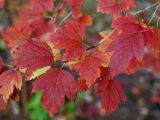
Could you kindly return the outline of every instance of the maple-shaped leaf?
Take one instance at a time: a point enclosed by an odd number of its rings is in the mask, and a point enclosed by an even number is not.
[[[119,84],[116,80],[111,80],[110,77],[108,68],[101,68],[101,75],[97,83],[98,84],[97,89],[95,93],[96,96],[98,96],[102,97],[102,101],[101,102],[102,106],[106,111],[106,112],[110,114],[111,113],[115,111],[118,107],[118,105],[120,101],[125,102],[126,100],[125,95],[120,85]]]
[[[51,115],[52,115],[57,112],[59,108],[63,105],[64,105],[65,101],[65,96],[69,97],[72,101],[75,97],[77,92],[76,85],[76,83],[74,77],[68,72],[58,68],[52,68],[45,74],[36,79],[33,83],[33,91],[34,93],[39,91],[43,91],[42,102],[42,106],[45,108],[47,108],[50,114]]]
[[[98,8],[98,12],[99,11],[103,13],[115,15],[119,15],[121,11],[123,11],[127,10],[131,8],[135,8],[136,6],[134,0],[119,0],[121,1],[117,0],[97,0],[99,4]]]
[[[95,51],[91,54],[87,56],[83,59],[78,62],[71,64],[70,67],[73,71],[74,70],[78,71],[81,78],[82,79],[86,80],[86,83],[89,88],[96,82],[96,80],[100,75],[100,67],[104,65],[104,66],[108,64],[109,62],[109,60],[110,56],[106,53],[101,52],[97,50],[98,51]]]
[[[74,19],[76,19],[80,17],[81,15],[81,8],[84,3],[84,0],[77,0],[79,1],[75,0],[68,0],[67,5],[71,6],[73,9],[73,13],[72,14]]]
[[[54,58],[52,50],[50,46],[44,41],[37,39],[31,39],[33,40],[29,40],[20,47],[13,56],[14,64],[21,68],[27,68],[26,79],[29,79],[32,75],[32,73],[36,71],[36,70],[44,67],[51,66],[54,60]]]
[[[112,26],[117,29],[118,29],[122,30],[121,34],[117,36],[109,46],[107,50],[113,52],[113,54],[110,61],[109,66],[111,70],[112,77],[114,77],[125,70],[128,66],[131,60],[131,59],[135,57],[137,61],[141,62],[143,58],[144,54],[144,49],[145,45],[148,41],[148,38],[146,34],[150,34],[151,31],[143,24],[135,19],[133,16],[129,15],[125,15],[125,16],[120,17],[114,21]]]
[[[23,22],[24,23],[20,22],[18,22],[12,27],[7,28],[4,32],[3,30],[2,34],[3,38],[6,44],[11,48],[15,48],[25,41],[30,37],[31,33],[31,29],[28,24]]]
[[[20,72],[13,70],[6,70],[8,71],[4,71],[0,76],[0,93],[2,96],[5,102],[9,99],[10,96],[13,92],[14,88],[19,89],[20,91],[22,84],[22,77]]]
[[[38,19],[36,20],[31,23],[31,27],[33,31],[32,30],[32,35],[35,37],[40,37],[44,34],[46,33],[53,32],[54,31],[54,27],[55,27],[53,23],[50,21],[48,21],[44,19]]]
[[[65,49],[65,52],[63,60],[65,61],[70,60],[76,60],[83,56],[85,54],[86,50],[85,46],[83,42],[83,40],[85,33],[85,26],[82,24],[76,21],[70,21],[70,20],[66,22],[66,24],[65,28],[61,29],[61,27],[57,32],[52,34],[51,38],[54,44],[55,48],[60,49]]]

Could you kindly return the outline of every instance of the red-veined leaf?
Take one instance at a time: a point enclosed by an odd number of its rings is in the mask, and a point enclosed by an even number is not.
[[[50,21],[48,21],[44,19],[40,19],[33,21],[31,24],[32,31],[32,35],[35,37],[40,37],[44,34],[49,32],[53,32],[54,31],[54,27],[55,27],[53,23]]]
[[[34,93],[39,91],[43,91],[42,102],[42,106],[45,108],[47,108],[50,114],[51,115],[52,115],[58,111],[59,107],[61,107],[65,102],[65,96],[69,97],[72,101],[75,98],[77,90],[76,89],[76,84],[73,76],[68,72],[58,68],[55,68],[51,69],[45,74],[36,79],[33,84],[33,91]]]
[[[84,55],[86,51],[85,46],[83,42],[83,40],[85,33],[85,29],[84,25],[75,21],[68,21],[67,20],[66,25],[64,29],[59,29],[55,34],[54,32],[52,36],[51,37],[51,38],[54,44],[55,48],[61,49],[65,49],[65,52],[63,60],[65,61],[70,60],[76,60],[83,56]]]
[[[84,3],[84,0],[77,0],[79,1],[75,0],[70,0],[66,3],[73,8],[73,12],[72,15],[73,13],[73,18],[76,19],[80,17],[81,15],[81,8]]]
[[[73,71],[74,70],[78,71],[81,78],[82,79],[86,80],[86,83],[88,87],[91,87],[96,81],[96,80],[100,75],[100,67],[104,65],[104,66],[108,64],[109,63],[109,59],[110,57],[107,53],[103,53],[97,50],[98,51],[95,51],[91,54],[87,56],[83,59],[80,61],[76,63],[71,64],[70,67]]]
[[[20,91],[22,84],[22,77],[20,73],[20,72],[13,70],[6,70],[8,71],[4,71],[0,76],[0,93],[2,96],[5,102],[9,99],[10,96],[13,92],[14,88],[19,89]]]
[[[113,41],[109,46],[107,50],[109,51],[113,51],[113,54],[110,61],[109,66],[111,70],[112,77],[114,77],[125,70],[126,70],[132,58],[133,59],[135,57],[137,61],[141,62],[144,56],[144,48],[147,43],[149,43],[148,40],[149,42],[147,35],[145,34],[151,34],[152,32],[143,24],[136,20],[133,16],[129,15],[125,15],[127,16],[123,16],[117,19],[113,22],[113,27],[115,27],[117,29],[121,29],[122,31],[122,33],[116,37]]]
[[[3,31],[2,35],[5,42],[9,47],[14,48],[15,48],[28,39],[29,39],[29,38],[31,34],[31,29],[28,24],[23,22],[24,23],[20,22],[18,22],[12,27],[7,28],[5,31]]]
[[[29,78],[32,74],[34,72],[38,69],[49,66],[51,66],[54,60],[54,58],[53,53],[51,48],[47,43],[43,41],[38,39],[33,39],[35,40],[29,40],[20,47],[13,56],[14,64],[21,68],[27,68],[26,79],[30,79]]]
[[[125,102],[126,100],[125,95],[121,87],[117,81],[115,80],[111,80],[110,77],[108,68],[101,68],[101,76],[98,81],[97,84],[98,84],[97,89],[95,94],[96,96],[100,96],[102,97],[102,101],[101,102],[102,106],[106,111],[106,112],[110,114],[111,113],[115,111],[118,107],[119,101]]]

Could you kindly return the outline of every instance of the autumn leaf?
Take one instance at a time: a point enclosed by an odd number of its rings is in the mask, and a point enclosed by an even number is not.
[[[110,114],[111,113],[115,111],[118,107],[119,101],[125,102],[126,100],[125,95],[121,87],[116,80],[114,80],[110,79],[109,70],[108,68],[101,68],[101,75],[97,83],[98,87],[97,85],[97,91],[96,89],[95,95],[98,96],[102,97],[102,101],[101,102],[102,106],[106,111],[106,112]]]
[[[132,58],[129,64],[127,70],[126,68],[125,73],[130,74],[136,73],[134,72],[138,69],[144,69],[144,61],[142,60],[141,62],[137,61],[137,59],[136,58]]]
[[[66,24],[65,28],[61,29],[61,28],[55,33],[52,34],[51,38],[54,44],[55,48],[60,49],[65,49],[65,52],[63,60],[65,61],[72,60],[70,61],[76,60],[80,58],[84,55],[86,51],[85,46],[83,42],[84,37],[85,33],[85,29],[84,25],[75,21],[70,21],[70,20],[66,22]]]
[[[54,27],[55,27],[53,23],[50,21],[48,21],[44,19],[38,19],[34,21],[33,21],[30,26],[31,26],[32,30],[32,36],[37,37],[35,38],[39,37],[38,38],[47,33],[50,33],[54,31]]]
[[[74,19],[76,19],[80,17],[81,15],[81,8],[84,3],[84,0],[77,0],[79,1],[75,0],[68,0],[67,5],[72,7],[73,11],[73,13],[72,14]]]
[[[39,91],[43,91],[42,102],[42,106],[48,110],[50,114],[51,115],[52,115],[57,112],[59,108],[63,105],[64,105],[65,101],[65,96],[69,97],[72,101],[75,98],[77,90],[76,88],[76,84],[73,76],[68,72],[58,68],[52,68],[45,74],[36,79],[33,83],[33,92],[35,93]]]
[[[95,51],[91,54],[85,57],[85,58],[78,62],[71,64],[70,63],[70,68],[73,70],[77,70],[75,71],[79,72],[79,74],[81,78],[81,79],[85,79],[86,81],[87,86],[90,87],[96,82],[96,80],[100,75],[100,67],[104,65],[104,66],[108,64],[109,62],[110,55],[109,57],[108,53],[104,53],[97,50],[98,51]]]
[[[121,29],[122,31],[122,33],[116,37],[113,41],[109,46],[107,50],[108,51],[112,51],[113,53],[110,61],[109,66],[111,70],[112,77],[114,77],[125,70],[128,66],[131,60],[131,59],[135,57],[137,61],[141,62],[144,56],[144,48],[147,42],[148,42],[148,38],[146,34],[150,34],[151,31],[143,24],[136,20],[133,16],[127,15],[119,18],[114,21],[112,26],[116,28],[117,29]]]
[[[32,76],[33,72],[34,72],[39,69],[42,68],[46,67],[51,66],[54,60],[54,56],[52,50],[49,45],[45,42],[38,39],[32,39],[34,40],[29,40],[21,46],[19,50],[15,51],[17,52],[13,55],[14,64],[16,65],[20,68],[27,68],[26,79],[28,79]]]
[[[9,99],[10,96],[13,92],[14,88],[18,89],[19,90],[21,89],[22,83],[22,77],[20,73],[20,72],[13,70],[6,70],[8,71],[4,71],[0,76],[0,93],[2,96],[5,102]]]
[[[89,88],[86,83],[86,80],[84,79],[79,78],[78,81],[77,86],[78,90],[84,90],[85,91],[89,89]]]
[[[136,6],[134,0],[120,0],[120,3],[119,0],[97,0],[99,4],[98,9],[98,11],[103,13],[115,15],[119,15],[121,11],[123,11],[127,10],[131,8],[135,8]]]
[[[28,39],[29,39],[29,38],[31,34],[31,30],[30,26],[26,23],[22,22],[17,22],[13,27],[9,27],[5,30],[2,32],[2,35],[5,43],[11,48],[16,48],[21,44]]]
[[[88,15],[82,15],[78,18],[78,22],[79,22],[87,26],[92,25],[92,17]]]

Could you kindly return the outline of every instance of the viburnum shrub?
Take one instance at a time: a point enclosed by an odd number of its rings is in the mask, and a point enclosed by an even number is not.
[[[104,14],[110,14],[113,18],[111,27],[113,31],[104,31],[100,33],[102,38],[96,45],[90,46],[85,42],[86,38],[86,28],[92,25],[93,18],[89,15],[83,13],[81,10],[85,0],[67,0],[61,1],[59,5],[57,0],[30,0],[27,6],[19,12],[19,17],[12,26],[5,29],[2,34],[4,41],[10,49],[11,59],[10,64],[5,64],[0,58],[0,67],[1,71],[0,76],[0,108],[3,109],[5,108],[9,99],[11,99],[15,89],[20,90],[24,83],[24,81],[33,80],[32,87],[32,93],[36,93],[43,90],[43,95],[41,101],[43,108],[45,108],[49,111],[50,115],[54,115],[59,109],[59,108],[65,104],[65,98],[67,97],[73,100],[75,99],[78,91],[83,90],[87,90],[95,88],[95,96],[100,96],[102,106],[106,111],[108,113],[112,113],[117,109],[119,102],[125,102],[126,98],[122,88],[116,80],[115,77],[121,73],[131,74],[138,68],[142,69],[149,68],[155,73],[160,69],[160,31],[158,27],[150,26],[150,23],[155,15],[160,5],[160,1],[154,3],[141,10],[131,14],[127,11],[130,9],[136,8],[135,0],[97,0],[98,4],[97,12],[100,12]],[[158,6],[157,8],[149,21],[147,22],[143,13],[150,8]],[[74,77],[73,72],[77,72],[79,75],[78,79]],[[70,11],[67,15],[65,8],[69,8]],[[59,17],[62,14],[66,14],[64,18]],[[57,19],[61,19],[61,21],[57,23]],[[140,18],[134,17],[139,14]],[[1,7],[3,7],[4,3],[1,3]],[[2,69],[3,67],[7,67],[7,69]]]

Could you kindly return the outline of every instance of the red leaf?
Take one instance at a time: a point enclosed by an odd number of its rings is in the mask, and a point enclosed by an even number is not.
[[[21,46],[19,50],[18,49],[13,57],[14,62],[18,67],[23,68],[27,68],[27,72],[26,75],[27,79],[31,76],[33,72],[40,68],[47,67],[47,66],[51,66],[54,60],[54,56],[53,55],[52,50],[49,45],[45,42],[37,39],[33,39],[35,40],[30,40],[26,41],[26,43]]]
[[[137,58],[133,58],[130,62],[128,67],[125,71],[125,73],[129,74],[133,74],[137,69],[141,69],[144,68],[144,62],[142,61],[143,62],[139,62],[135,59]]]
[[[81,77],[78,81],[77,86],[78,86],[78,90],[84,90],[85,91],[89,89],[86,83],[86,80],[85,79],[81,79]]]
[[[79,17],[78,20],[79,22],[87,26],[90,25],[92,25],[92,17],[88,15],[83,15]]]
[[[65,54],[63,59],[64,61],[71,60],[76,60],[83,56],[84,55],[86,51],[85,46],[83,42],[83,38],[85,34],[85,28],[83,24],[82,26],[82,24],[75,21],[67,21],[66,23],[66,27],[63,29],[59,29],[56,34],[55,32],[52,36],[52,39],[54,44],[56,48],[61,49],[65,49]]]
[[[44,34],[49,32],[53,32],[54,30],[54,24],[52,22],[48,21],[47,21],[44,19],[40,19],[33,21],[31,24],[31,28],[33,29],[32,34],[32,35],[36,37],[40,37]]]
[[[125,95],[121,87],[116,80],[113,80],[109,79],[109,73],[108,68],[101,68],[101,76],[99,81],[98,82],[98,86],[97,90],[95,94],[102,97],[102,106],[106,111],[106,112],[110,114],[111,113],[115,111],[118,107],[119,101],[125,102],[126,100]]]
[[[22,77],[20,73],[20,72],[13,70],[8,70],[4,72],[0,75],[0,94],[2,95],[5,102],[9,99],[9,97],[13,92],[14,88],[15,86],[15,88],[20,90],[22,85]]]
[[[77,0],[79,1],[75,0],[69,0],[67,4],[73,8],[73,13],[72,14],[74,19],[76,19],[80,17],[81,15],[81,8],[84,3],[84,0]]]
[[[118,0],[97,0],[99,3],[98,11],[100,11],[100,12],[108,14],[108,13],[114,15],[119,15],[121,11],[123,11],[127,10],[131,8],[135,8],[136,6],[134,0],[121,0],[119,4]]]
[[[58,111],[59,107],[61,107],[65,102],[65,96],[69,97],[72,101],[75,98],[77,90],[76,89],[76,84],[73,76],[69,73],[61,69],[55,68],[54,68],[50,70],[45,74],[36,79],[33,84],[33,92],[37,92],[42,90],[43,92],[42,101],[42,105],[43,107],[48,109],[51,116],[52,115]]]
[[[100,52],[101,51],[94,51],[93,53],[87,56],[82,60],[74,64],[71,64],[70,67],[73,71],[74,70],[78,71],[81,78],[81,79],[85,79],[86,81],[87,86],[90,87],[96,82],[96,80],[100,75],[100,67],[107,64],[109,62],[109,58],[108,54]]]
[[[10,27],[5,30],[2,34],[3,37],[5,42],[9,47],[14,48],[15,48],[25,41],[29,38],[31,33],[31,29],[28,24],[23,22],[24,23],[20,22],[18,22],[13,26],[15,27]]]
[[[151,31],[143,24],[136,20],[133,16],[127,15],[125,16],[120,17],[113,22],[113,27],[115,27],[117,29],[121,29],[122,31],[122,33],[115,38],[108,48],[109,51],[113,51],[113,55],[112,56],[109,64],[111,71],[112,77],[114,77],[121,72],[125,70],[128,66],[132,58],[133,59],[135,57],[137,61],[141,62],[144,56],[144,49],[145,45],[148,41],[148,39],[146,36],[146,34],[150,34]]]

